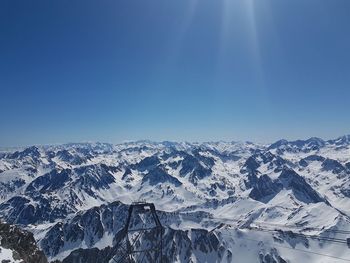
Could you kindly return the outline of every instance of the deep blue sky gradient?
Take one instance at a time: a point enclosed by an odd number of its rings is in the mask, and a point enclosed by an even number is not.
[[[202,141],[207,140],[247,140],[267,142],[283,138],[303,138],[314,136],[329,138],[350,133],[350,0],[295,0],[291,1],[261,0],[114,0],[98,1],[82,0],[32,1],[2,0],[0,4],[0,146],[39,144],[84,141],[97,141],[118,142],[137,139]]]

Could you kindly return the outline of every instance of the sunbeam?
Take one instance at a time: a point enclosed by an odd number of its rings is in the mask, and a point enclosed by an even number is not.
[[[259,39],[256,21],[255,6],[254,0],[234,1],[226,0],[222,0],[222,6],[221,29],[219,49],[219,62],[221,65],[225,64],[225,60],[226,52],[230,50],[230,45],[232,40],[233,34],[240,34],[239,37],[243,37],[247,34],[250,51],[254,65],[255,73],[258,78],[261,79],[263,74],[262,68],[261,51],[260,53]],[[241,23],[240,30],[237,30],[237,25],[233,24],[239,22]]]
[[[257,28],[256,18],[255,7],[255,0],[246,0],[243,2],[245,6],[245,9],[244,9],[247,14],[247,22],[249,30],[248,31],[250,35],[250,39],[251,49],[253,56],[255,68],[258,77],[260,81],[262,81],[263,73],[262,69],[261,50],[260,52],[259,38]]]
[[[240,67],[244,68],[245,78],[249,80],[249,84],[240,88],[245,88],[259,96],[261,102],[265,109],[270,109],[269,97],[265,81],[262,55],[261,42],[259,35],[259,26],[263,27],[257,23],[257,16],[263,13],[269,13],[269,8],[266,3],[263,10],[258,10],[263,4],[259,4],[254,0],[235,1],[223,0],[222,2],[221,23],[221,29],[218,56],[218,83],[221,83],[222,76],[229,75],[234,75],[238,77],[236,72],[243,71],[238,69]],[[223,84],[230,88],[231,84],[227,82]],[[235,61],[241,61],[241,66]],[[244,52],[244,59],[240,58]]]
[[[175,32],[170,44],[169,52],[167,61],[170,65],[176,63],[177,58],[178,58],[182,48],[184,41],[185,38],[189,28],[190,27],[195,15],[196,10],[198,5],[198,0],[189,0],[186,4],[185,10],[184,13],[183,18],[180,23],[176,32]]]

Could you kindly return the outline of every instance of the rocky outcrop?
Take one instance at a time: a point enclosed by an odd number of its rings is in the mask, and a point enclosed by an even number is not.
[[[336,160],[327,158],[322,164],[322,167],[324,171],[331,171],[336,174],[340,173],[345,171],[345,167],[340,163]]]
[[[312,137],[312,138],[305,140],[298,140],[294,141],[280,140],[270,145],[269,148],[270,150],[275,149],[276,149],[279,154],[283,154],[285,152],[291,152],[295,153],[298,152],[302,152],[307,153],[313,151],[317,151],[323,147],[324,147],[326,143],[325,141],[321,139],[316,137]]]
[[[24,263],[46,263],[48,262],[43,252],[39,250],[37,246],[32,233],[22,230],[15,226],[5,223],[0,222],[0,239],[1,247],[12,250],[14,259]]]
[[[260,176],[251,191],[249,195],[252,199],[263,202],[268,202],[283,189],[291,190],[296,198],[300,201],[307,203],[312,203],[325,202],[325,200],[308,184],[304,178],[291,169],[286,168],[282,170],[280,176],[276,180],[272,180],[269,176],[265,175]]]
[[[70,220],[65,223],[60,222],[54,225],[47,233],[44,238],[41,239],[40,244],[46,255],[51,257],[55,256],[63,250],[69,247],[71,248],[83,242],[90,247],[94,246],[102,237],[104,235],[113,235],[122,228],[126,220],[127,214],[127,206],[119,202],[114,202],[112,203],[92,208],[86,211],[78,213]]]
[[[95,262],[104,263],[108,263],[111,259],[111,255],[113,251],[113,248],[109,247],[107,247],[101,250],[97,248],[85,249],[79,249],[74,251],[70,253],[70,255],[63,260],[62,263],[82,263],[80,262],[89,263],[97,263]],[[56,261],[56,263],[60,263],[62,262]]]
[[[218,259],[222,258],[223,252],[225,250],[221,242],[213,232],[201,229],[193,229],[185,231],[181,230],[175,230],[170,228],[166,228],[163,238],[163,242],[165,245],[163,249],[163,263],[182,262],[193,262],[191,257],[196,257],[196,254],[207,253],[216,254],[216,258]],[[71,252],[69,256],[64,259],[61,263],[97,263],[95,262],[104,263],[109,263],[118,250],[118,243],[113,247],[109,246],[101,250],[96,248],[86,249],[78,249]]]
[[[325,200],[307,183],[305,179],[293,170],[291,169],[284,169],[281,173],[278,179],[279,183],[281,183],[285,189],[291,189],[295,197],[299,200],[305,203],[311,203],[324,202]]]
[[[156,167],[148,172],[143,178],[142,181],[144,183],[149,182],[150,185],[155,185],[161,183],[170,183],[176,186],[180,186],[182,183],[176,178],[172,176],[167,173],[162,169],[160,167]]]
[[[287,261],[285,260],[279,255],[277,250],[275,249],[270,249],[272,250],[268,253],[263,253],[262,251],[259,255],[259,262],[262,263],[287,263]]]
[[[281,183],[276,181],[272,181],[270,177],[266,175],[261,175],[258,179],[255,185],[249,195],[252,199],[259,200],[257,201],[267,202],[275,196],[283,187]]]

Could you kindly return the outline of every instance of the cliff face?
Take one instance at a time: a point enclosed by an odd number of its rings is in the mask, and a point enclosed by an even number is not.
[[[12,257],[16,262],[27,263],[46,263],[48,262],[43,252],[39,250],[37,246],[34,238],[32,233],[24,231],[17,227],[6,223],[0,222],[0,242],[1,246],[4,250],[8,250],[12,251]],[[11,262],[10,260],[6,262]]]
[[[225,248],[223,243],[217,236],[216,234],[203,229],[180,230],[176,230],[169,228],[164,228],[162,259],[164,263],[183,262],[193,263],[194,262],[231,262],[230,260],[226,261],[224,259],[224,255],[228,255],[232,253]],[[64,259],[62,263],[97,263],[125,262],[122,260],[125,256],[126,248],[120,248],[126,244],[122,242],[123,243],[117,243],[112,247],[109,246],[101,250],[97,248],[83,249],[78,249],[71,252],[69,256]],[[149,244],[155,240],[154,233],[148,232],[147,234],[142,236],[138,241],[140,245],[136,250],[145,249]],[[132,259],[136,262],[155,262],[152,257],[148,259],[149,255],[142,254],[135,253]],[[212,257],[212,261],[209,259],[203,258],[203,255],[209,255]],[[61,263],[60,261],[55,261],[54,263]]]

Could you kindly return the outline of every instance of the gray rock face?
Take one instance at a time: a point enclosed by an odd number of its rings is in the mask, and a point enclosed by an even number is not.
[[[325,200],[308,184],[304,178],[291,169],[284,169],[281,173],[278,179],[278,181],[282,184],[285,189],[292,189],[293,192],[296,198],[305,203],[311,203],[324,202]]]
[[[306,167],[308,166],[310,162],[319,161],[317,162],[322,162],[326,159],[324,157],[317,155],[311,155],[307,156],[307,157],[300,160],[299,163],[301,166]]]
[[[336,174],[340,173],[345,171],[345,167],[342,164],[335,160],[327,158],[322,164],[322,166],[323,170],[327,171],[331,171]]]
[[[53,221],[59,218],[65,218],[68,213],[73,211],[64,204],[57,206],[52,206],[54,199],[53,197],[44,198],[41,194],[37,194],[31,199],[24,197],[16,196],[1,204],[0,205],[0,210],[4,219],[8,222],[12,224],[21,224],[25,225],[38,223],[46,221]]]
[[[316,137],[312,137],[312,138],[305,140],[298,140],[294,141],[280,140],[274,143],[269,146],[269,149],[277,149],[278,154],[279,153],[288,152],[303,152],[307,153],[312,151],[316,151],[320,149],[325,146],[326,142],[325,141],[321,139]]]
[[[287,263],[287,261],[282,258],[278,253],[276,249],[270,249],[272,250],[268,253],[260,253],[259,258],[259,262],[262,263]]]
[[[40,242],[40,245],[47,256],[55,256],[66,247],[68,247],[72,244],[79,244],[83,242],[90,246],[92,246],[101,239],[104,234],[116,234],[123,226],[126,220],[127,212],[127,206],[119,202],[114,202],[107,205],[103,205],[99,207],[95,207],[86,211],[78,213],[75,217],[65,223],[58,223],[52,228],[49,231]]]
[[[27,148],[22,151],[17,151],[12,154],[9,154],[7,157],[7,158],[12,159],[22,159],[28,157],[30,157],[34,159],[38,159],[40,157],[40,153],[38,148],[36,146],[32,146]]]
[[[241,172],[245,172],[246,171],[250,172],[254,171],[260,167],[260,165],[258,161],[252,156],[248,158],[245,163],[242,170],[241,171]]]
[[[180,186],[182,183],[176,178],[172,176],[167,173],[162,169],[160,167],[156,167],[148,172],[143,178],[142,181],[143,183],[148,182],[149,182],[150,185],[155,185],[160,183],[164,183],[168,182],[175,185],[176,186]]]
[[[212,171],[211,169],[214,164],[212,159],[207,157],[202,156],[197,152],[195,152],[193,156],[187,153],[183,152],[181,152],[181,157],[182,155],[184,159],[178,164],[183,166],[182,167],[180,171],[180,176],[186,176],[189,172],[190,174],[189,180],[192,184],[196,185],[199,180],[204,178],[210,175]]]
[[[39,177],[32,181],[28,186],[26,190],[27,194],[34,191],[38,191],[42,193],[53,191],[54,191],[64,186],[65,183],[70,180],[70,178],[72,175],[72,171],[69,169],[65,169],[61,171],[54,169],[49,173]]]
[[[329,140],[328,143],[333,144],[339,146],[345,146],[350,144],[350,135],[345,135],[333,140]]]
[[[1,246],[5,248],[10,249],[15,252],[14,257],[15,259],[22,260],[26,263],[46,263],[48,262],[43,252],[39,250],[33,237],[33,234],[22,230],[15,226],[0,222],[0,240]]]
[[[133,169],[136,169],[141,171],[150,170],[156,167],[160,164],[160,161],[158,157],[156,156],[150,156],[152,157],[147,157],[145,158],[135,165],[132,166]]]
[[[108,263],[111,258],[111,252],[114,250],[110,247],[107,247],[101,250],[97,248],[85,249],[79,249],[74,251],[67,257],[61,262],[64,263],[83,263],[81,262],[88,263],[97,263],[95,262],[104,263]],[[61,263],[58,260],[57,263]]]
[[[349,171],[350,169],[350,162],[349,162],[345,164],[345,166]]]
[[[177,261],[180,257],[183,262],[192,262],[191,257],[197,253],[215,253],[218,260],[222,258],[223,252],[226,251],[215,234],[201,229],[194,229],[186,231],[176,230],[170,228],[166,228],[163,238],[163,244],[165,244],[163,251],[163,263],[171,263]],[[117,247],[107,247],[101,250],[96,248],[88,249],[81,249],[75,250],[67,257],[63,261],[63,263],[78,263],[82,262],[93,263],[97,262],[102,263],[109,263],[117,250]],[[145,262],[149,262],[146,259]],[[150,234],[149,238],[151,238]]]
[[[257,151],[251,156],[247,159],[243,166],[241,170],[241,173],[256,173],[256,172],[260,166],[264,164],[268,164],[269,169],[273,169],[276,172],[281,171],[287,162],[284,159],[277,155],[272,154],[270,151]]]
[[[326,159],[324,157],[317,155],[309,155],[308,157],[304,158],[304,160],[309,162],[310,161],[317,161],[322,162]]]
[[[275,196],[278,192],[282,190],[283,186],[280,182],[276,181],[275,182],[271,180],[269,176],[265,175],[261,175],[258,179],[255,185],[251,191],[249,195],[252,198],[259,201],[266,202],[267,202]]]
[[[280,175],[277,179],[273,181],[267,175],[263,175],[259,177],[251,191],[249,196],[254,199],[263,202],[267,202],[270,200],[283,189],[291,189],[295,197],[299,200],[305,203],[313,203],[322,202],[326,201],[305,181],[306,180],[293,170],[287,168],[282,171]]]
[[[192,237],[193,235],[192,241],[194,249],[197,249],[204,253],[209,253],[213,252],[218,251],[220,242],[215,234],[202,229],[192,229]]]
[[[75,154],[72,153],[65,149],[59,151],[55,154],[57,158],[58,158],[63,161],[74,165],[80,165],[87,162],[89,156],[85,156],[83,157],[75,153]]]

